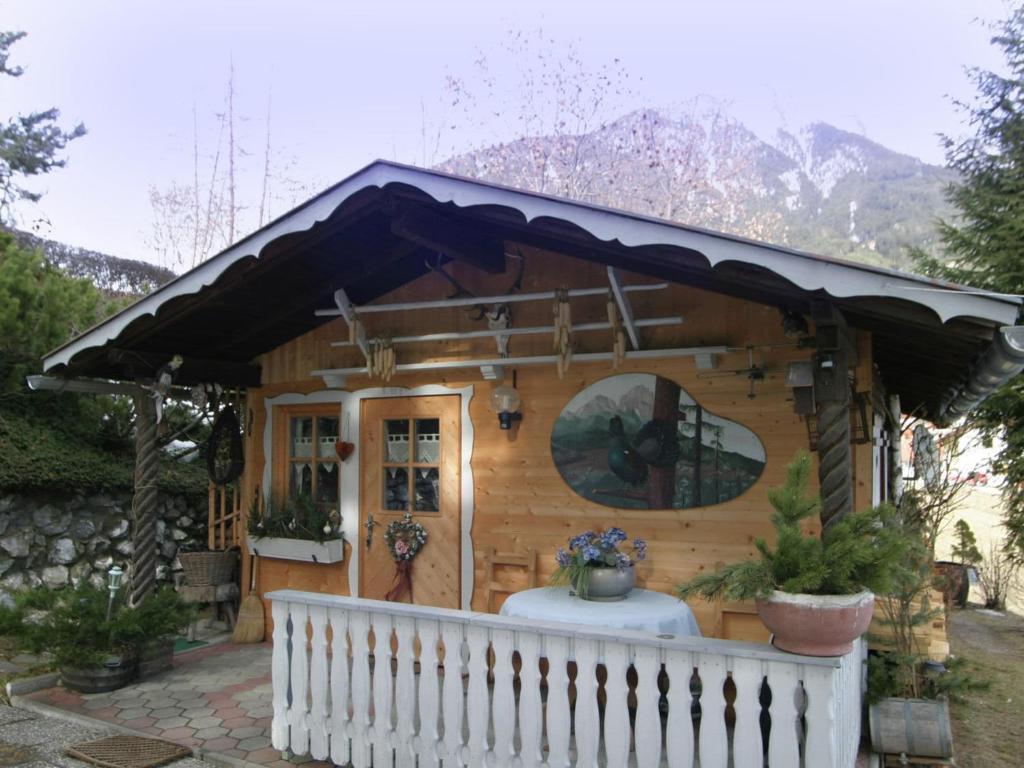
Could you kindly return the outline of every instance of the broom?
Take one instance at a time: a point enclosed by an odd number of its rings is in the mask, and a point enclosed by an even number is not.
[[[258,555],[253,555],[250,591],[240,605],[237,620],[232,637],[233,643],[259,643],[264,640],[265,630],[265,620],[263,603],[256,591],[258,562]]]
[[[250,585],[250,592],[241,603],[236,624],[233,632],[232,639],[234,643],[258,643],[264,641],[265,631],[265,620],[263,603],[256,591],[259,554],[254,553],[252,561]],[[258,487],[255,492],[256,504],[258,509],[259,491]]]

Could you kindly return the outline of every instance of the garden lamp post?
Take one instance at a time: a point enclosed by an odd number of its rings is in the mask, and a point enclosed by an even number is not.
[[[111,618],[115,597],[121,586],[124,573],[120,566],[114,565],[108,572],[108,586],[109,596],[106,616],[106,620],[109,622]]]

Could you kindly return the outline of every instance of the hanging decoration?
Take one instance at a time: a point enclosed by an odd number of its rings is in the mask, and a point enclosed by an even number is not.
[[[396,370],[396,357],[393,344],[390,339],[378,338],[371,341],[370,346],[370,353],[368,363],[369,373],[371,377],[379,378],[385,382],[389,382]]]
[[[398,602],[407,594],[411,603],[413,600],[412,561],[427,541],[427,531],[421,524],[413,520],[410,512],[406,512],[402,519],[391,522],[385,532],[385,543],[396,564],[396,571],[394,584],[384,598],[389,601]]]
[[[349,333],[349,342],[352,344],[357,344],[359,339],[364,335],[363,325],[358,318],[353,317],[348,323]]]
[[[571,320],[569,298],[569,293],[567,289],[556,289],[553,309],[554,323],[554,353],[556,357],[556,366],[559,379],[563,378],[565,373],[568,369],[571,361]]]
[[[614,294],[609,290],[606,301],[607,314],[612,334],[612,363],[613,369],[618,370],[625,357],[626,347],[626,334],[624,326]]]
[[[343,417],[343,437],[340,437],[335,443],[335,449],[339,459],[343,462],[347,461],[350,456],[355,452],[355,445],[350,439],[348,418],[347,415]]]
[[[142,388],[149,391],[155,403],[156,423],[160,425],[162,418],[163,404],[168,395],[177,372],[184,362],[181,355],[174,355],[169,361],[158,369],[151,383],[141,384]]]
[[[244,467],[244,456],[239,422],[233,407],[229,404],[224,406],[215,419],[207,445],[206,457],[209,477],[216,485],[223,486],[233,481],[240,476]]]

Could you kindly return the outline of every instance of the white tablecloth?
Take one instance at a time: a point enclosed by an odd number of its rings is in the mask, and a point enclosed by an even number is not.
[[[548,621],[568,622],[591,626],[637,630],[661,635],[688,636],[702,636],[690,608],[683,602],[672,596],[644,589],[634,589],[625,600],[610,602],[587,601],[569,594],[569,587],[542,587],[511,594],[503,604],[500,613],[505,616]]]

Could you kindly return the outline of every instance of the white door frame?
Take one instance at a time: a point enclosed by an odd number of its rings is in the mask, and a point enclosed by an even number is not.
[[[268,398],[264,400],[266,414],[263,441],[264,452],[263,489],[264,498],[270,498],[272,479],[274,407],[282,405],[311,405],[335,403],[339,404],[340,438],[352,441],[356,448],[347,461],[342,462],[340,476],[341,490],[339,494],[342,529],[346,540],[350,543],[349,579],[350,595],[359,597],[359,567],[364,535],[359,526],[360,506],[360,426],[361,404],[364,399],[425,396],[456,395],[460,397],[461,413],[461,445],[460,458],[461,508],[460,513],[461,547],[460,603],[462,610],[470,610],[474,584],[474,553],[471,533],[474,513],[474,485],[471,463],[475,430],[468,410],[475,390],[473,385],[457,388],[440,385],[424,385],[415,388],[385,387],[368,388],[350,392],[341,390],[318,390],[307,394],[287,393]]]

